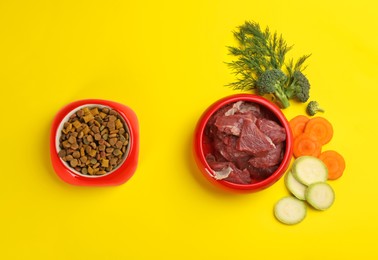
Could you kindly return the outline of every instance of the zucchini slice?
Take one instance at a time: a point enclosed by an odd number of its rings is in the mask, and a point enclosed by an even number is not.
[[[307,187],[305,195],[306,199],[306,200],[310,205],[316,209],[321,210],[325,210],[332,206],[334,202],[335,198],[335,194],[333,189],[328,183],[322,182],[318,182],[320,183],[314,183]]]
[[[305,193],[307,186],[301,183],[295,179],[291,171],[288,171],[286,174],[284,181],[287,188],[295,197],[301,200],[305,200]]]
[[[292,171],[294,178],[304,185],[308,186],[312,184],[312,183],[323,182],[327,181],[328,177],[328,170],[325,164],[319,159],[315,157],[311,156],[302,156],[297,158],[294,162],[292,167]]]
[[[296,224],[302,221],[305,217],[307,213],[307,211],[306,204],[302,201],[294,197],[290,196],[281,199],[275,204],[274,208],[274,212],[276,219],[285,224],[290,225]]]

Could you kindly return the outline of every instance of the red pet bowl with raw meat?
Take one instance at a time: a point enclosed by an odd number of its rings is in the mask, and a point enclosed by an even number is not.
[[[280,179],[287,169],[291,161],[292,155],[292,134],[288,121],[279,108],[267,99],[253,94],[238,94],[223,98],[214,103],[204,112],[197,125],[194,138],[194,151],[196,162],[204,176],[213,183],[224,188],[239,191],[257,191],[267,188]]]

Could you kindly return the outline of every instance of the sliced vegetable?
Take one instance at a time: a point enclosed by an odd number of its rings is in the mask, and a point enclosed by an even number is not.
[[[301,156],[312,156],[317,157],[320,155],[322,147],[321,143],[316,139],[309,134],[305,133],[302,133],[295,138],[293,144],[293,156],[297,158]]]
[[[289,196],[281,199],[275,204],[274,211],[275,217],[281,222],[285,224],[290,225],[296,224],[300,222],[305,218],[307,211],[307,210],[306,206],[304,202],[298,199],[291,196]]]
[[[294,178],[304,185],[308,186],[313,183],[320,182],[325,182],[328,177],[328,170],[325,164],[319,159],[315,157],[311,156],[304,156],[297,158],[294,162],[292,167],[292,171]]]
[[[289,121],[289,124],[292,131],[293,135],[294,138],[303,133],[306,124],[309,120],[310,119],[306,116],[302,115],[297,115],[299,116],[296,116]]]
[[[342,155],[341,155],[337,152],[333,150],[327,150],[329,151],[325,151],[320,154],[319,159],[322,160],[327,167],[328,169],[328,178],[329,180],[333,180],[337,179],[342,176],[343,173],[345,169],[345,161]]]
[[[335,198],[335,194],[333,189],[332,188],[328,183],[322,182],[317,182],[319,183],[313,183],[307,187],[305,197],[306,195],[306,200],[310,205],[316,209],[321,210],[325,210],[329,208],[334,202]]]
[[[333,128],[329,121],[326,119],[322,117],[314,117],[309,120],[306,125],[304,131],[304,133],[308,133],[308,134],[316,139],[322,145],[326,144],[327,143],[332,139],[333,135]]]
[[[305,193],[307,186],[306,186],[295,179],[291,171],[289,171],[285,176],[285,184],[288,190],[297,198],[301,200],[305,200]]]

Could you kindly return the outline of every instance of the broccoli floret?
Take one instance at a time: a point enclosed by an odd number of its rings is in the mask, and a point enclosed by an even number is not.
[[[262,73],[258,78],[256,82],[257,92],[261,95],[272,94],[275,98],[276,103],[282,108],[287,108],[290,104],[288,99],[284,91],[284,85],[288,77],[279,69],[270,69],[272,70],[267,70]]]
[[[309,96],[310,84],[306,76],[300,71],[294,71],[290,80],[292,80],[291,81],[285,90],[285,93],[289,100],[290,99],[296,99],[296,100],[304,103],[305,101],[306,103],[309,98]]]
[[[308,115],[313,116],[318,112],[325,112],[323,111],[325,110],[320,107],[318,102],[316,101],[310,101],[307,106],[306,109],[306,111]]]

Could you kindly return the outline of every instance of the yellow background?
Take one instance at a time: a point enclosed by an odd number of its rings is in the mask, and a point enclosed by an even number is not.
[[[343,259],[373,259],[378,257],[376,237],[378,229],[377,146],[378,33],[377,4],[374,0],[346,1],[252,1],[200,1],[10,1],[2,0],[0,4],[0,72],[1,104],[0,151],[1,165],[0,210],[0,259],[260,259]],[[288,43],[296,45],[288,57],[311,53],[306,73],[312,84],[311,98],[318,100],[326,110],[324,116],[332,122],[335,136],[325,149],[335,149],[345,156],[347,167],[343,177],[331,183],[336,193],[336,201],[332,208],[324,212],[309,209],[307,218],[296,226],[286,226],[276,221],[272,213],[274,202],[288,194],[282,180],[263,192],[242,195],[224,192],[213,187],[204,179],[193,162],[191,142],[195,125],[202,112],[213,102],[227,95],[238,93],[224,86],[234,79],[224,62],[230,60],[226,47],[235,43],[231,32],[246,20],[253,20],[282,34]],[[61,181],[54,172],[50,163],[48,145],[51,122],[57,111],[69,102],[86,98],[108,99],[126,104],[137,113],[140,124],[140,147],[139,166],[133,178],[124,185],[100,188],[71,186]],[[304,105],[294,103],[284,112],[288,119],[304,112]]]

